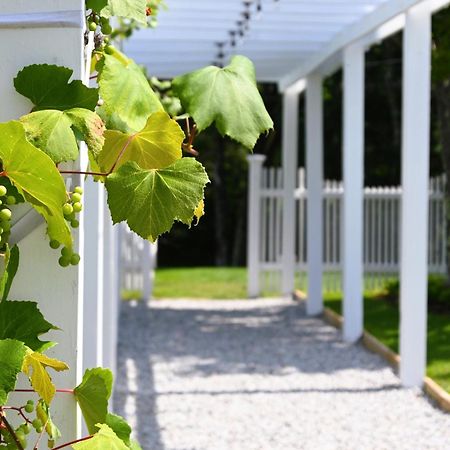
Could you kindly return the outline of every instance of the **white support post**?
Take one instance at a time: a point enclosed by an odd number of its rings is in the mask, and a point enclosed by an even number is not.
[[[322,77],[317,74],[312,74],[307,78],[306,95],[306,166],[307,188],[307,269],[308,277],[307,314],[312,315],[320,314],[323,310],[322,287],[323,263],[323,109],[322,86]]]
[[[296,261],[295,242],[296,230],[295,207],[295,190],[297,186],[298,154],[298,128],[299,90],[290,88],[283,93],[282,136],[282,156],[283,178],[283,210],[282,233],[282,294],[286,296],[292,296],[295,289],[295,269]]]
[[[73,69],[73,79],[82,79],[84,72],[84,2],[80,0],[10,0],[2,2],[0,14],[0,55],[2,63],[0,74],[0,90],[1,94],[0,121],[15,120],[32,109],[32,103],[14,90],[13,79],[24,66],[43,63],[62,65]],[[20,239],[20,266],[10,294],[12,299],[36,300],[46,319],[61,328],[48,333],[44,339],[57,341],[58,345],[48,351],[48,355],[65,361],[70,367],[70,372],[52,373],[53,380],[58,387],[74,387],[81,381],[83,365],[83,293],[84,259],[83,227],[84,211],[80,215],[80,228],[74,231],[75,249],[81,256],[80,265],[61,268],[58,264],[58,253],[49,247],[45,224],[41,223]],[[72,395],[56,395],[52,405],[52,415],[63,436],[69,440],[81,436],[81,416]],[[73,177],[71,185],[83,185],[83,177]],[[13,405],[23,400],[23,394],[11,399]],[[80,162],[75,162],[71,167],[75,170],[80,170]],[[13,226],[11,239],[16,234]],[[19,387],[30,387],[26,382]]]
[[[431,18],[426,5],[411,8],[407,13],[404,34],[403,86],[403,135],[402,158],[402,185],[403,189],[401,237],[401,278],[400,301],[401,318],[400,323],[400,353],[401,357],[400,374],[403,386],[421,386],[425,375],[426,361],[427,282],[428,193],[430,121],[430,83],[431,61]]]
[[[261,184],[262,166],[265,160],[265,156],[256,154],[247,157],[249,164],[248,202],[248,218],[247,241],[247,258],[248,294],[249,298],[254,298],[260,296],[260,284],[259,280],[260,264],[260,247],[261,225]]]
[[[149,243],[145,242],[144,246],[142,264],[143,288],[143,300],[148,301],[151,299],[153,293],[154,277],[154,271],[156,266],[157,250],[157,243]]]
[[[343,205],[344,209],[343,220],[343,289],[344,293],[343,310],[344,321],[343,336],[346,341],[353,342],[357,340],[362,336],[363,328],[363,200],[364,178],[364,49],[359,43],[353,43],[344,50],[344,87],[343,152],[343,168],[344,190]]]

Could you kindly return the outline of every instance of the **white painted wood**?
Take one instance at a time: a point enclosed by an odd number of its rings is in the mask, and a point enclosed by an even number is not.
[[[346,341],[354,342],[361,337],[363,329],[363,206],[364,152],[364,48],[358,44],[352,44],[344,50],[344,90],[343,151],[343,173],[344,183],[343,216],[343,287],[344,291],[343,308],[344,323],[343,330],[343,336]]]
[[[247,257],[248,296],[252,298],[260,296],[259,270],[260,260],[260,229],[261,207],[261,198],[260,194],[261,188],[261,184],[262,166],[265,159],[264,155],[253,154],[247,157],[249,164],[248,202]]]
[[[104,313],[104,246],[107,244],[104,239],[105,224],[104,219],[104,209],[105,197],[103,184],[94,182],[91,177],[85,181],[84,192],[84,199],[85,219],[84,223],[85,245],[85,273],[84,296],[85,300],[84,313],[84,339],[90,344],[85,346],[84,357],[84,368],[86,369],[103,365]]]
[[[400,374],[403,386],[421,386],[425,375],[426,359],[427,284],[428,190],[430,118],[431,21],[429,10],[419,6],[409,10],[406,16],[406,23],[404,37],[403,84],[403,111],[402,184],[403,188],[401,242],[401,280],[400,303],[401,312],[400,329],[400,353],[401,357]]]
[[[295,235],[296,231],[295,208],[295,200],[294,193],[296,188],[298,168],[298,128],[299,92],[295,90],[287,90],[283,95],[282,163],[283,171],[283,181],[284,187],[283,191],[282,256],[283,265],[282,278],[282,294],[288,296],[294,294],[295,284]]]
[[[323,256],[323,115],[322,78],[317,74],[310,74],[307,79],[306,100],[306,156],[307,198],[307,266],[308,279],[307,314],[316,315],[321,313],[323,309],[322,288]]]
[[[74,233],[76,240],[75,248],[81,255],[81,262],[79,266],[72,266],[64,269],[58,266],[58,252],[50,249],[45,234],[45,227],[42,223],[20,241],[21,258],[19,270],[12,288],[11,297],[17,299],[36,300],[45,317],[64,331],[50,332],[49,338],[60,343],[48,353],[67,362],[72,370],[68,372],[52,374],[53,379],[58,386],[68,388],[75,387],[81,379],[82,373],[83,343],[83,301],[84,247],[82,231]],[[80,28],[7,28],[0,28],[0,57],[2,61],[2,68],[0,72],[0,90],[2,97],[0,108],[0,121],[14,119],[30,111],[32,106],[29,101],[15,92],[12,80],[21,68],[34,63],[47,63],[64,65],[73,68],[75,78],[81,79],[84,70],[83,53],[84,43],[82,26],[80,21]],[[81,17],[84,10],[84,2],[80,0],[67,0],[63,2],[56,0],[10,0],[2,2],[2,14],[20,14],[24,11],[31,12],[54,11],[78,11]],[[74,399],[71,395],[57,395],[52,409],[54,418],[64,436],[69,439],[78,436],[80,431],[81,417],[77,411]],[[73,184],[83,185],[83,179],[73,178]],[[80,213],[81,231],[85,214]]]

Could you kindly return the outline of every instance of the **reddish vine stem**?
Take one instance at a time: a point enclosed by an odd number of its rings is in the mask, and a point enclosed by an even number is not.
[[[31,424],[33,422],[28,419],[28,418],[23,412],[23,407],[17,408],[19,407],[5,406],[2,408],[5,410],[12,410],[17,412],[27,423]]]
[[[94,437],[91,435],[89,436],[87,436],[80,439],[69,442],[68,442],[57,447],[54,447],[53,450],[58,450],[69,446],[74,444],[88,440]]]
[[[9,423],[4,415],[1,415],[1,420],[4,424],[8,430],[14,440],[18,450],[24,450],[24,449],[17,437],[17,436],[14,431],[14,430]]]
[[[42,431],[40,432],[35,445],[33,448],[33,450],[38,450],[38,447],[41,440],[45,431],[46,431],[46,427],[48,423],[48,417],[47,419],[43,427],[42,426]]]

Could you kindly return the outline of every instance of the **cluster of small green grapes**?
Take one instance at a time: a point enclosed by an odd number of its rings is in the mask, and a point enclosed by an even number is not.
[[[80,186],[76,186],[70,196],[69,201],[64,204],[62,209],[65,218],[72,228],[79,228],[79,221],[76,216],[82,209],[82,202],[81,204],[83,190]],[[78,265],[81,256],[65,246],[61,250],[61,255],[58,261],[61,267],[66,267],[70,265]],[[51,240],[49,244],[52,249],[58,249],[61,245],[59,241],[55,240]]]
[[[29,399],[25,405],[17,409],[17,411],[21,412],[22,417],[25,418],[25,422],[21,423],[18,427],[14,429],[14,437],[4,425],[0,429],[0,449],[9,450],[17,450],[16,439],[25,450],[27,444],[27,436],[31,431],[32,427],[38,434],[42,433],[44,425],[41,419],[38,418],[39,412],[38,410],[40,406],[39,403],[36,407],[36,418],[32,420],[26,417],[25,413],[31,414],[35,409],[34,401]],[[53,439],[48,439],[48,448],[53,448],[55,443]]]
[[[100,17],[94,13],[91,13],[88,18],[88,30],[95,33],[100,26],[101,33],[97,34],[96,45],[96,49],[100,51],[104,51],[108,54],[114,53],[114,46],[110,44],[109,37],[108,37],[113,31],[109,21],[110,20],[103,17]]]
[[[8,195],[8,191],[6,187],[0,184],[0,246],[2,247],[8,242],[10,234],[11,224],[11,218],[12,216],[11,209],[8,207],[16,203],[16,199],[14,196]]]

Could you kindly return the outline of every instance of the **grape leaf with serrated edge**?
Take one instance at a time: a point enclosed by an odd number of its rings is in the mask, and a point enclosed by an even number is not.
[[[105,143],[103,148],[98,157],[97,161],[100,167],[104,172],[108,172],[117,160],[115,170],[119,169],[123,164],[129,161],[135,161],[142,169],[158,169],[168,166],[182,157],[181,145],[185,137],[184,133],[176,121],[172,119],[163,111],[159,111],[150,116],[144,128],[137,133],[129,135],[118,131],[106,131],[105,136]]]
[[[252,62],[244,56],[234,56],[229,65],[224,68],[210,66],[173,79],[172,87],[176,96],[180,98],[183,108],[192,116],[196,123],[199,131],[206,129],[214,122],[217,129],[222,135],[226,135],[252,150],[261,133],[266,132],[273,128],[273,123],[267,111],[256,85],[255,70]]]
[[[45,64],[37,64],[24,67],[17,75],[14,81],[14,85],[17,92],[30,99],[34,106],[33,111],[48,109],[65,110],[75,108],[84,108],[94,111],[98,102],[98,89],[85,86],[80,80],[74,80],[69,83],[73,70],[65,67]]]
[[[203,198],[205,185],[210,181],[202,165],[193,158],[182,158],[170,166],[160,170],[144,170],[134,162],[127,162],[116,172],[108,176],[105,183],[108,194],[108,203],[114,224],[125,220],[132,231],[144,238],[154,242],[160,234],[170,230],[174,221],[178,220],[185,224],[190,225],[200,202]]]
[[[26,347],[22,342],[10,339],[0,340],[0,406],[3,406],[7,401],[9,393],[15,389],[18,374],[21,372],[23,362],[26,352]]]

